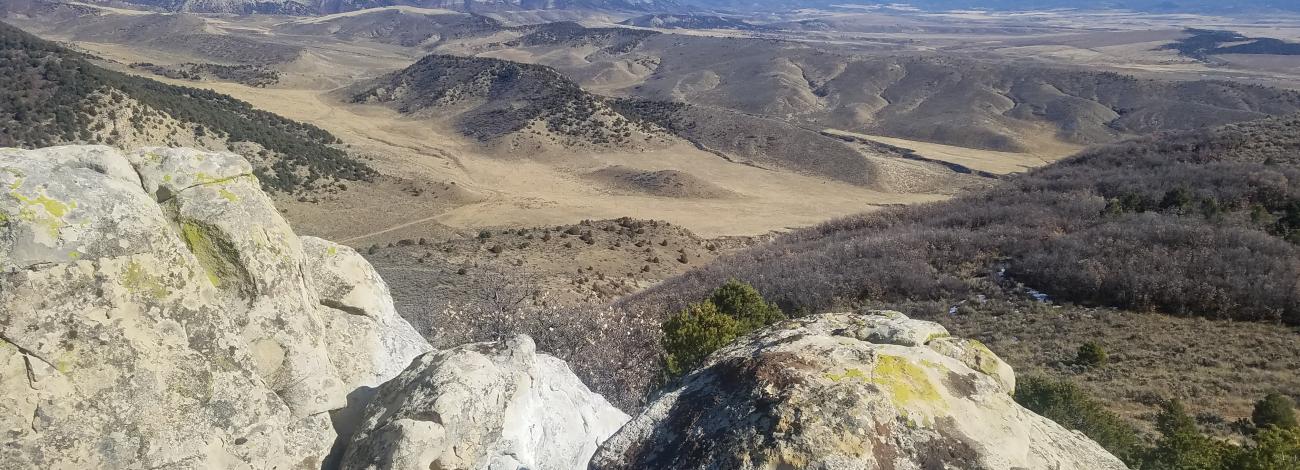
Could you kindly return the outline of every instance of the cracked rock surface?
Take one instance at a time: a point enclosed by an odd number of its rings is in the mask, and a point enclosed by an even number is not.
[[[609,404],[604,398],[590,391],[561,360],[535,352],[535,344],[525,335],[502,341],[469,344],[420,356],[400,375],[381,386],[368,408],[343,460],[343,469],[366,469],[563,470],[584,469],[597,446],[627,421],[629,417]]]
[[[1123,463],[1087,438],[1023,408],[1013,401],[1014,375],[1010,367],[977,341],[952,338],[940,324],[910,319],[897,312],[878,311],[867,314],[839,313],[820,314],[779,323],[738,341],[711,356],[704,366],[683,378],[601,446],[591,462],[591,469],[919,469],[942,468],[977,469],[1125,469]]]
[[[337,424],[330,421],[356,391],[377,385],[397,374],[416,356],[431,349],[394,311],[386,285],[353,250],[322,240],[295,235],[260,188],[247,162],[234,154],[150,147],[125,154],[104,146],[64,146],[31,151],[0,148],[0,397],[0,468],[319,468],[334,444]]]

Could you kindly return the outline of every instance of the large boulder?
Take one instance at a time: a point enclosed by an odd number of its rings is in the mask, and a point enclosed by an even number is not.
[[[599,444],[627,421],[629,417],[589,390],[561,360],[535,352],[534,342],[524,335],[506,341],[470,344],[420,356],[400,376],[380,386],[346,452],[343,469],[571,470],[584,468]]]
[[[303,244],[329,252],[350,253],[294,234],[259,187],[247,162],[234,154],[155,148],[125,154],[102,146],[69,146],[30,151],[0,148],[0,397],[0,432],[4,433],[0,468],[319,468],[335,440],[329,412],[343,407],[352,391],[384,381],[429,346],[415,339],[393,311],[386,287],[353,257],[336,262],[308,257]]]
[[[408,366],[413,358],[432,349],[427,341],[397,313],[387,285],[372,266],[352,248],[314,237],[302,236],[302,243],[312,284],[319,296],[327,345],[331,348],[331,360],[346,383],[373,387],[396,376]]]
[[[703,367],[683,378],[676,387],[658,398],[603,445],[592,460],[591,469],[769,469],[792,468],[827,469],[914,469],[937,468],[986,469],[1124,469],[1124,464],[1089,439],[1019,406],[1011,399],[1015,379],[1008,366],[976,341],[951,338],[939,324],[909,319],[894,311],[867,315],[840,313],[818,315],[773,325],[714,354]]]

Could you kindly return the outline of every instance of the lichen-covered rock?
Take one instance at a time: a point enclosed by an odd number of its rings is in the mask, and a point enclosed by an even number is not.
[[[142,179],[143,187],[161,206],[176,227],[178,233],[230,310],[243,309],[246,322],[240,325],[243,338],[250,345],[259,374],[299,417],[342,407],[351,388],[341,380],[325,349],[324,329],[316,312],[319,301],[305,274],[305,259],[300,240],[260,188],[249,164],[239,155],[186,149],[142,149],[126,155]]]
[[[603,444],[592,460],[591,469],[768,469],[791,468],[826,469],[915,469],[938,468],[985,469],[1124,469],[1124,464],[1092,441],[1016,404],[1008,392],[1015,387],[1011,369],[979,343],[952,338],[937,324],[909,319],[896,312],[873,312],[877,314],[823,314],[776,324],[715,353],[702,368],[688,375]]]
[[[30,151],[0,149],[0,397],[1,468],[318,468],[335,440],[328,411],[339,408],[354,388],[379,382],[386,371],[362,370],[367,364],[349,364],[349,374],[341,374],[330,358],[348,355],[345,345],[332,345],[324,318],[335,313],[322,306],[299,238],[286,225],[248,171],[248,164],[235,155],[171,149],[146,149],[127,156],[106,146],[69,146]],[[356,279],[358,288],[387,296],[368,279]],[[351,344],[385,344],[383,338],[364,338]],[[385,296],[369,305],[392,304]],[[396,330],[374,329],[360,335]],[[374,355],[369,349],[354,356]]]
[[[343,469],[363,469],[567,470],[584,468],[600,442],[617,430],[629,418],[598,395],[590,392],[560,359],[535,353],[533,340],[521,335],[508,341],[470,344],[421,356],[396,378],[382,385],[366,410],[364,420],[354,436],[343,461]]]

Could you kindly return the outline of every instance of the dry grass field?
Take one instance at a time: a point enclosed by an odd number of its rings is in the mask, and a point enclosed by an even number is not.
[[[387,177],[373,183],[354,183],[346,192],[309,198],[283,197],[279,202],[288,218],[305,233],[337,239],[358,246],[388,242],[429,233],[496,227],[556,225],[583,219],[606,219],[626,216],[671,221],[705,236],[752,235],[802,226],[879,207],[944,199],[950,191],[888,192],[796,173],[733,163],[680,140],[670,140],[652,149],[578,149],[554,145],[536,145],[530,148],[489,147],[467,138],[437,119],[409,117],[380,106],[348,103],[338,97],[337,88],[406,66],[417,53],[383,44],[308,43],[299,58],[277,67],[284,74],[279,84],[264,88],[217,81],[194,82],[153,77],[170,83],[205,88],[225,93],[282,116],[321,127],[342,139],[348,151],[359,156]],[[641,172],[676,172],[697,184],[735,195],[728,198],[664,196],[653,190],[630,190],[626,184],[591,178],[590,174],[614,167]],[[197,62],[205,58],[118,43],[76,42],[77,46],[104,59],[106,65],[132,74],[123,64],[138,62]],[[240,26],[241,32],[266,27],[266,19]],[[225,18],[218,24],[229,27],[235,20]]]
[[[977,149],[890,137],[849,132],[835,129],[828,129],[823,132],[868,140],[914,151],[918,155],[927,159],[941,161],[959,165],[975,170],[1001,175],[1016,173],[1044,165],[1077,152],[1082,147],[1058,143],[1051,143],[1038,147],[1027,153],[1005,152]]]

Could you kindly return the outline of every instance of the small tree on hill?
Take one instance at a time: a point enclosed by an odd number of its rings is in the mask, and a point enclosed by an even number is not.
[[[1156,419],[1156,428],[1161,436],[1148,452],[1142,470],[1220,470],[1232,457],[1233,446],[1206,436],[1197,428],[1195,421],[1186,411],[1181,402],[1177,400],[1171,400],[1164,403]]]
[[[1129,465],[1138,464],[1142,448],[1136,429],[1122,418],[1105,409],[1101,402],[1094,399],[1076,385],[1066,380],[1050,379],[1038,376],[1027,376],[1017,381],[1014,398],[1017,403],[1034,412],[1052,420],[1069,429],[1080,431]]]
[[[1160,203],[1161,210],[1171,210],[1181,212],[1190,207],[1193,201],[1193,195],[1186,187],[1177,187],[1166,192]]]
[[[714,291],[709,299],[721,312],[738,320],[746,330],[751,331],[783,320],[787,317],[776,304],[767,302],[755,288],[748,284],[731,279]]]
[[[712,302],[706,301],[698,304],[693,304],[664,322],[662,328],[664,333],[665,365],[667,374],[672,377],[683,375],[702,363],[709,354],[725,346],[743,333],[742,324],[730,316],[721,313]]]
[[[1078,364],[1093,367],[1097,367],[1105,365],[1108,361],[1108,355],[1104,349],[1098,344],[1094,342],[1086,342],[1078,348],[1075,361]]]
[[[1252,421],[1257,428],[1262,430],[1270,426],[1293,429],[1300,427],[1300,423],[1298,423],[1292,400],[1280,393],[1270,393],[1255,404],[1252,416]]]
[[[699,366],[712,353],[739,337],[786,318],[784,314],[775,304],[769,303],[751,286],[733,279],[716,289],[708,299],[698,304],[693,304],[667,320],[662,325],[666,375],[670,377],[680,376]]]
[[[1271,426],[1254,436],[1255,445],[1244,447],[1227,467],[1235,470],[1279,470],[1300,468],[1300,429]]]

